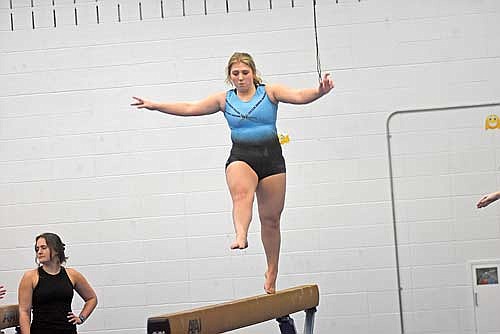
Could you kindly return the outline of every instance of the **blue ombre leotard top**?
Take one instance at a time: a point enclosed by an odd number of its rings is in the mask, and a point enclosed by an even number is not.
[[[257,86],[255,94],[250,101],[244,102],[238,97],[235,88],[226,92],[226,102],[224,115],[231,130],[231,139],[234,144],[247,145],[259,145],[275,141],[277,141],[277,132],[276,125],[278,105],[273,103],[267,95],[264,84]]]

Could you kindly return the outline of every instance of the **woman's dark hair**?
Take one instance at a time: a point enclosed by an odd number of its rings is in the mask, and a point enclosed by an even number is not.
[[[38,235],[35,239],[35,248],[36,252],[37,250],[36,242],[41,238],[45,239],[46,242],[48,247],[51,251],[51,260],[54,255],[55,254],[58,258],[61,264],[65,262],[69,258],[65,256],[65,245],[57,234],[51,233],[47,232],[49,233],[45,233]]]

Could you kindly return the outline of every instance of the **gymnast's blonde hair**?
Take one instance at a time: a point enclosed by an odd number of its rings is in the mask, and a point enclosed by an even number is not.
[[[253,81],[254,85],[258,86],[258,85],[262,84],[263,80],[262,79],[257,72],[256,66],[254,61],[251,55],[247,53],[241,52],[235,52],[230,58],[227,65],[226,70],[226,82],[232,85],[231,76],[231,69],[234,64],[240,62],[250,67],[253,73]]]

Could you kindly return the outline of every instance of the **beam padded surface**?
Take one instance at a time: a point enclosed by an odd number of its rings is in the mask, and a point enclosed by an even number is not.
[[[315,307],[319,304],[319,291],[317,285],[304,285],[279,291],[275,294],[265,294],[200,308],[154,317],[148,318],[148,334],[185,334],[189,333],[198,334],[210,334],[221,333],[259,323]]]
[[[18,306],[17,304],[15,305],[4,305],[0,306],[0,330],[3,329],[18,326],[19,324],[19,319]]]

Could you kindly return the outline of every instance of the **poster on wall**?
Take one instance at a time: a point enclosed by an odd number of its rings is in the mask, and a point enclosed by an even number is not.
[[[498,267],[486,267],[484,268],[476,268],[476,276],[477,280],[476,284],[479,285],[483,285],[498,284]]]

